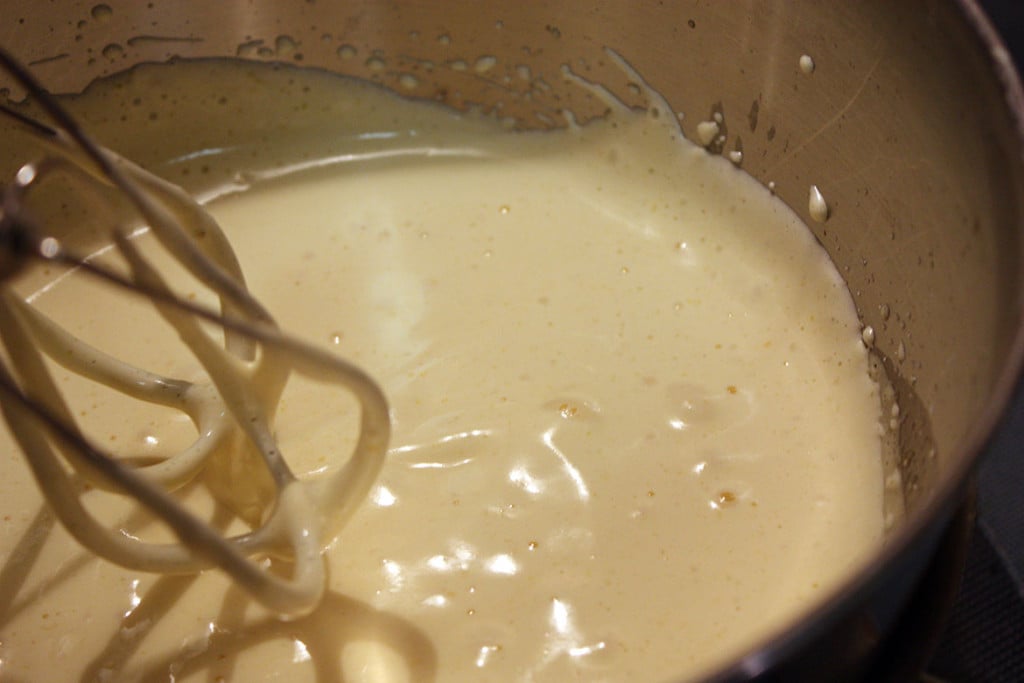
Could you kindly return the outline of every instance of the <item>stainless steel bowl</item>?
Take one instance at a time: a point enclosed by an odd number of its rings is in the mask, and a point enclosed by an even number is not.
[[[549,127],[563,107],[583,120],[600,114],[604,106],[563,82],[559,69],[565,62],[632,102],[628,79],[611,65],[602,48],[615,48],[681,113],[687,135],[715,111],[723,115],[730,148],[743,150],[743,167],[806,218],[808,186],[816,184],[828,199],[831,215],[826,223],[808,222],[846,279],[864,323],[875,330],[874,350],[899,397],[899,457],[908,514],[870,564],[837,593],[794,625],[722,673],[722,678],[836,679],[858,675],[875,658],[962,498],[972,470],[1009,397],[1021,366],[1022,238],[1024,231],[1021,87],[1004,48],[975,4],[969,1],[821,3],[813,0],[712,3],[698,2],[638,3],[621,0],[507,3],[491,0],[447,6],[418,0],[326,2],[164,0],[91,2],[15,0],[5,3],[0,42],[22,59],[56,92],[76,92],[95,79],[145,61],[222,56],[300,64],[377,81],[408,96],[495,110],[521,128]],[[545,85],[526,96],[515,76],[522,67]],[[802,73],[797,61],[807,53],[817,65],[812,77]],[[485,71],[473,68],[483,56],[495,64]]]

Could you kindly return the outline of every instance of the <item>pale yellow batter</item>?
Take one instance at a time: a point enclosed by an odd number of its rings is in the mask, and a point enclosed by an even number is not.
[[[385,469],[369,500],[330,548],[330,593],[314,615],[290,623],[267,615],[219,574],[163,578],[130,572],[90,557],[48,521],[30,476],[5,435],[0,486],[0,679],[14,681],[96,680],[485,681],[656,680],[695,675],[743,651],[823,598],[881,542],[883,483],[878,426],[879,405],[850,296],[822,249],[792,212],[732,165],[684,141],[670,116],[618,112],[606,121],[562,132],[518,134],[321,74],[206,63],[146,68],[86,95],[84,112],[138,92],[154,100],[158,92],[230,93],[233,108],[211,108],[202,122],[203,142],[189,136],[200,124],[181,121],[176,140],[149,132],[165,173],[174,174],[195,146],[231,140],[202,163],[245,169],[248,192],[212,185],[210,208],[232,240],[254,293],[287,329],[361,363],[381,383],[391,402],[395,436]],[[102,304],[104,294],[72,276],[37,296],[35,303],[87,340],[157,371],[188,375],[186,360],[169,350],[173,336],[138,327],[155,317]],[[351,403],[307,381],[286,391],[277,424],[283,450],[300,473],[327,466],[351,444]],[[91,435],[112,449],[161,451],[190,438],[187,419],[104,406],[104,391],[68,381]],[[239,114],[309,88],[295,100],[331,113],[319,128],[280,125],[273,135],[244,137]]]

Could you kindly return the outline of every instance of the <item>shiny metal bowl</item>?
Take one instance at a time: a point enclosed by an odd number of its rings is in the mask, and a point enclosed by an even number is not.
[[[730,151],[743,151],[743,169],[766,184],[801,215],[808,219],[808,187],[816,184],[827,197],[831,215],[825,223],[808,222],[848,282],[864,324],[874,329],[873,351],[898,397],[898,450],[907,514],[869,565],[837,593],[784,632],[722,673],[722,678],[836,679],[858,675],[870,667],[964,496],[972,470],[1009,397],[1021,366],[1022,240],[1024,230],[1021,87],[1005,50],[975,4],[963,1],[822,3],[811,0],[714,3],[698,2],[637,3],[620,0],[506,3],[494,0],[448,5],[413,0],[328,2],[111,0],[104,2],[15,0],[5,3],[0,42],[21,58],[56,92],[76,92],[95,79],[147,61],[224,56],[304,65],[369,79],[409,96],[495,111],[521,129],[553,126],[559,109],[570,108],[581,121],[602,114],[603,105],[564,82],[559,70],[565,62],[628,101],[636,101],[625,76],[610,63],[602,49],[612,46],[682,113],[686,135],[715,112],[722,114]],[[523,68],[545,85],[526,96],[516,75]],[[798,61],[806,53],[816,64],[812,76],[802,72]],[[483,57],[492,67],[475,69]]]

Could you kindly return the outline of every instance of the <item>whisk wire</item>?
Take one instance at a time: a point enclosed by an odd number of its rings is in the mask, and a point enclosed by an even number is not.
[[[10,366],[0,361],[0,408],[43,493],[59,520],[84,547],[130,569],[168,573],[197,572],[217,565],[262,604],[283,616],[297,616],[313,610],[326,588],[323,549],[365,497],[381,469],[390,433],[388,406],[382,391],[361,368],[280,331],[265,308],[248,292],[238,260],[215,220],[181,189],[98,145],[13,57],[0,48],[0,63],[56,123],[53,128],[4,105],[0,111],[26,128],[51,154],[25,166],[3,190],[0,237],[0,335]],[[148,298],[206,371],[210,384],[162,376],[131,365],[81,341],[15,294],[9,283],[32,260],[71,266],[133,295]],[[128,200],[172,258],[217,295],[220,312],[176,296],[160,274],[121,229],[112,228],[110,239],[129,268],[126,275],[76,254],[37,225],[25,205],[32,188],[58,172],[87,190],[102,185],[114,187]],[[154,464],[136,466],[131,458],[115,458],[92,445],[82,433],[49,370],[44,356],[83,378],[109,386],[128,397],[182,411],[196,424],[199,435],[187,448]],[[285,384],[292,372],[345,388],[359,403],[359,433],[348,459],[337,470],[301,480],[293,474],[276,442],[271,425]],[[255,511],[234,497],[211,488],[214,498],[252,525],[252,530],[229,538],[187,509],[171,492],[206,472],[211,464],[249,457],[262,464],[262,475],[274,489]],[[179,543],[149,543],[99,522],[81,501],[87,485],[128,495],[168,525]],[[259,557],[284,558],[293,565],[287,579],[268,571]],[[204,321],[223,330],[223,346],[203,330]]]

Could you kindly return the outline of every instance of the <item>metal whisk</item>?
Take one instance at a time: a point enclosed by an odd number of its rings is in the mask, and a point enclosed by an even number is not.
[[[39,160],[25,164],[2,190],[0,214],[0,337],[6,356],[0,359],[0,408],[49,505],[66,529],[88,550],[119,565],[148,572],[191,573],[218,566],[264,606],[288,618],[314,610],[326,587],[324,548],[366,496],[384,461],[390,429],[388,406],[381,390],[363,370],[329,353],[282,333],[266,310],[247,291],[237,259],[215,220],[184,191],[95,143],[22,65],[0,48],[0,65],[24,88],[54,122],[49,126],[1,104],[0,109],[37,138],[48,153]],[[124,290],[126,295],[147,297],[209,375],[210,383],[196,383],[155,374],[114,358],[76,338],[14,292],[13,282],[33,261],[71,266]],[[176,297],[158,271],[119,226],[110,226],[110,239],[128,266],[125,276],[75,254],[33,219],[25,200],[35,187],[60,174],[88,192],[106,186],[121,192],[168,253],[220,298],[219,312]],[[44,355],[73,373],[108,386],[133,399],[169,407],[187,414],[200,434],[190,446],[151,465],[113,456],[87,441],[46,365]],[[299,480],[289,468],[273,436],[271,418],[291,372],[346,388],[360,403],[360,430],[356,444],[342,468]],[[173,492],[201,476],[210,463],[258,472],[270,485],[256,512],[239,510],[239,502],[214,489],[214,499],[248,522],[252,530],[229,538],[187,509]],[[180,541],[166,544],[145,542],[120,529],[103,525],[82,503],[87,486],[131,497],[167,524]],[[267,556],[292,563],[289,577],[266,569]],[[212,322],[224,332],[221,343],[202,328]]]

